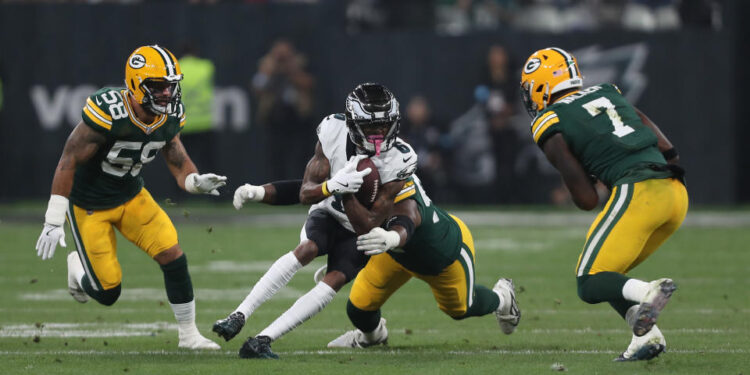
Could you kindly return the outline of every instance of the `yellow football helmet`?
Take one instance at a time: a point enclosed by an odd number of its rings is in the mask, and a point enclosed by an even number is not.
[[[136,101],[154,114],[173,114],[177,112],[177,105],[181,96],[181,92],[179,83],[183,77],[178,61],[172,53],[165,48],[155,45],[138,47],[128,58],[125,69],[125,82],[129,92]]]
[[[521,90],[525,106],[530,115],[534,117],[549,104],[551,95],[569,89],[582,87],[582,78],[576,59],[569,53],[559,48],[551,47],[536,51],[527,60],[522,71]]]

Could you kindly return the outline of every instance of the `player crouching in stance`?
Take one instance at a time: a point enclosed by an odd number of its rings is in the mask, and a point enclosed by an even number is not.
[[[301,324],[322,310],[343,286],[354,278],[368,260],[367,255],[356,250],[356,234],[364,234],[390,217],[396,197],[416,168],[417,156],[409,145],[397,137],[400,121],[398,101],[383,84],[365,83],[356,87],[346,98],[346,113],[327,116],[317,128],[318,142],[313,156],[306,166],[302,183],[295,188],[290,181],[271,184],[263,187],[248,185],[241,186],[235,193],[235,205],[238,209],[244,202],[263,200],[270,203],[266,187],[273,186],[275,198],[284,201],[292,200],[283,196],[294,192],[302,204],[312,204],[300,236],[300,242],[295,249],[278,259],[253,287],[243,302],[226,318],[216,322],[212,330],[228,341],[237,335],[256,308],[286,285],[298,270],[319,256],[327,255],[327,272],[314,288],[300,298],[286,311],[256,336],[249,337],[238,352],[242,358],[278,358],[270,349],[270,343]],[[356,224],[350,221],[353,210],[349,206],[357,200],[354,196],[372,169],[357,170],[358,162],[368,156],[378,169],[381,184],[371,208],[363,208],[355,213],[363,219]]]
[[[174,225],[145,188],[140,172],[143,165],[153,160],[160,149],[179,186],[190,193],[219,195],[217,188],[225,185],[226,177],[210,174],[199,174],[181,142],[178,134],[185,123],[185,111],[180,99],[180,81],[183,77],[177,59],[165,48],[155,45],[139,47],[131,54],[126,65],[125,78],[126,88],[103,88],[88,98],[82,112],[82,120],[68,137],[55,172],[44,227],[35,248],[42,259],[51,259],[59,242],[65,248],[63,223],[67,217],[78,250],[67,255],[69,293],[79,302],[86,302],[89,297],[106,306],[114,304],[120,295],[122,274],[117,257],[114,228],[155,260],[162,269],[167,296],[179,326],[179,347],[193,349],[220,349],[218,345],[200,334],[195,324],[195,302],[186,257],[180,247]]]
[[[481,316],[494,312],[504,334],[512,334],[519,323],[521,315],[516,299],[512,279],[500,278],[492,290],[475,283],[475,252],[473,239],[469,230],[461,220],[434,205],[421,187],[419,180],[415,174],[399,196],[404,198],[394,208],[394,214],[382,227],[377,227],[357,238],[357,249],[370,256],[370,260],[354,281],[347,305],[347,313],[356,330],[349,331],[330,342],[327,347],[363,348],[387,342],[388,334],[380,309],[392,294],[414,276],[429,284],[440,310],[456,320],[474,316]]]
[[[588,303],[608,302],[632,327],[633,336],[629,347],[615,361],[646,360],[656,357],[666,349],[666,341],[655,323],[660,313],[677,287],[672,280],[664,278],[648,282],[624,276],[657,250],[662,243],[679,228],[687,212],[688,197],[683,178],[684,172],[677,164],[679,159],[674,147],[654,123],[625,100],[617,87],[611,84],[603,84],[582,89],[582,77],[575,58],[560,48],[546,48],[531,54],[523,68],[521,86],[525,105],[533,119],[531,129],[533,139],[560,173],[577,207],[591,211],[599,201],[591,177],[605,183],[612,192],[606,205],[591,225],[576,270],[579,298]]]

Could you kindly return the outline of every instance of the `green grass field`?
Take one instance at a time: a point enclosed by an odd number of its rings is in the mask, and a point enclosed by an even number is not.
[[[559,371],[580,374],[744,374],[750,373],[750,285],[749,212],[691,212],[684,227],[631,275],[647,280],[669,275],[680,285],[678,290],[658,323],[668,340],[668,353],[652,361],[632,363],[611,362],[630,342],[630,332],[608,304],[588,305],[577,298],[573,270],[591,215],[568,211],[525,210],[514,215],[486,210],[479,212],[456,211],[471,227],[477,244],[477,281],[489,287],[501,276],[514,278],[523,315],[519,329],[511,336],[501,334],[493,315],[456,322],[439,311],[426,284],[413,279],[383,307],[390,334],[389,346],[360,350],[328,350],[325,344],[351,327],[344,310],[349,288],[345,288],[326,310],[272,345],[281,358],[277,361],[241,360],[236,354],[245,337],[256,334],[293,303],[296,298],[313,286],[312,274],[323,261],[318,260],[298,273],[288,286],[251,316],[241,335],[229,342],[220,341],[221,352],[195,352],[177,349],[177,333],[158,266],[132,245],[119,236],[119,254],[124,276],[122,297],[112,308],[93,303],[77,304],[66,292],[66,252],[72,249],[73,239],[67,235],[68,249],[60,249],[51,261],[38,260],[34,248],[43,215],[43,204],[0,208],[0,374],[233,374],[237,373],[458,374],[544,374]],[[188,255],[196,296],[199,327],[206,337],[217,338],[210,330],[212,323],[232,311],[268,266],[297,243],[304,210],[300,207],[276,211],[267,207],[247,210],[239,214],[229,209],[212,209],[204,205],[186,208],[178,205],[168,209],[178,228],[181,244]]]

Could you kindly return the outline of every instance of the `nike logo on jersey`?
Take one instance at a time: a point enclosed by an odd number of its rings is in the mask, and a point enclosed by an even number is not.
[[[405,163],[409,161],[412,157],[411,155],[410,157],[406,158],[403,159],[404,164]]]
[[[102,106],[100,105],[102,104],[98,96],[94,98],[96,99],[95,100],[98,106]]]

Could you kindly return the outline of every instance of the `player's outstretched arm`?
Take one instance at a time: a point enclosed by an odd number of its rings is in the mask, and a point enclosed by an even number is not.
[[[95,155],[101,145],[105,143],[106,139],[102,134],[98,133],[81,121],[71,133],[66,142],[62,154],[55,171],[52,184],[51,195],[45,215],[45,221],[42,232],[36,244],[37,255],[44,260],[49,259],[53,256],[58,243],[65,248],[63,224],[68,207],[68,197],[72,188],[76,166],[85,162]]]
[[[658,139],[657,146],[659,150],[664,156],[666,160],[669,164],[679,164],[679,156],[674,146],[655,123],[642,112],[639,109],[635,108],[636,113],[640,117],[641,121],[655,133]]]
[[[329,161],[323,152],[321,143],[317,141],[314,154],[307,164],[303,177],[302,184],[299,195],[300,202],[304,204],[314,204],[328,197],[331,194],[325,194],[323,190],[323,185],[328,177],[330,172],[330,166]]]
[[[370,232],[373,228],[381,226],[386,219],[392,216],[395,198],[402,189],[405,183],[403,180],[389,182],[383,185],[379,191],[375,201],[369,210],[359,202],[353,194],[344,194],[343,197],[344,210],[356,234],[361,235]]]
[[[302,180],[283,180],[267,183],[259,186],[250,184],[245,184],[236,189],[234,194],[233,203],[234,207],[239,210],[246,202],[259,202],[271,205],[291,205],[300,203],[299,193],[302,185]]]
[[[598,196],[595,189],[588,175],[580,163],[570,151],[566,142],[561,134],[557,133],[544,142],[543,150],[547,158],[558,170],[571,194],[573,200],[576,206],[584,210],[591,210],[595,208],[598,203]]]
[[[186,150],[180,139],[178,134],[163,147],[163,154],[169,169],[177,181],[179,187],[193,194],[202,194],[219,195],[218,189],[226,184],[227,177],[217,175],[212,173],[202,174],[198,174],[197,168],[188,155]]]

